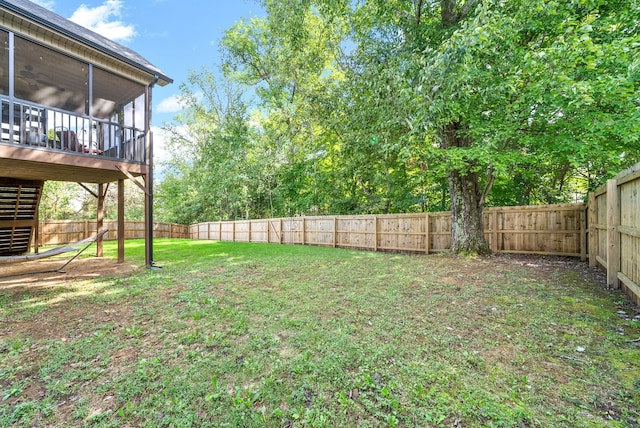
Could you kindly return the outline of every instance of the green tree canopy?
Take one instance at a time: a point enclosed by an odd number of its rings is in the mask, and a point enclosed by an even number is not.
[[[207,72],[195,73],[183,88],[187,108],[172,127],[175,144],[187,138],[193,150],[176,157],[161,192],[168,211],[192,219],[275,216],[317,213],[330,214],[392,212],[452,209],[453,251],[486,253],[482,219],[484,205],[555,203],[579,199],[616,172],[640,160],[640,56],[640,10],[634,0],[360,0],[298,0],[287,2],[264,0],[265,17],[239,22],[228,30],[221,46],[225,57],[221,78]],[[236,94],[231,102],[212,102],[220,79],[225,79],[231,87],[244,87],[255,99]]]

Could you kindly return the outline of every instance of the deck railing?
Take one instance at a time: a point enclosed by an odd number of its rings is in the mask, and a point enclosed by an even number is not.
[[[144,130],[110,121],[14,99],[13,102],[8,98],[0,96],[2,116],[0,143],[12,144],[53,151],[89,156],[96,156],[133,162],[146,163],[145,134]]]

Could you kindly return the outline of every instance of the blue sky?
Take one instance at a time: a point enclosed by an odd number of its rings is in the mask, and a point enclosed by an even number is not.
[[[163,87],[155,87],[153,94],[153,120],[156,152],[160,161],[164,155],[162,135],[158,128],[164,122],[171,120],[179,108],[176,98],[180,83],[186,80],[189,70],[199,70],[203,67],[214,67],[220,62],[219,43],[225,31],[237,21],[263,15],[260,6],[253,0],[70,0],[36,0],[35,2],[62,16],[99,33],[138,52],[174,80],[173,84]]]

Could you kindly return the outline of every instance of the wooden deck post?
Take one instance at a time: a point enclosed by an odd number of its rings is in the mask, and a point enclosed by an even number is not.
[[[620,235],[618,230],[619,222],[619,204],[617,179],[610,179],[607,182],[607,238],[608,245],[607,250],[607,286],[616,289],[620,287],[618,277],[618,273],[620,269]]]
[[[103,183],[98,184],[97,203],[97,234],[103,233],[104,228],[104,211],[105,187]],[[96,243],[96,257],[103,257],[103,240],[101,236]]]
[[[39,207],[39,201],[38,201],[36,210],[35,211],[34,220],[33,239],[32,244],[33,242],[33,252],[36,254],[40,253],[39,252],[40,230]],[[39,192],[42,193],[42,187]]]
[[[118,204],[117,211],[118,209],[117,222],[117,251],[118,263],[124,263],[124,252],[125,230],[125,208],[124,185],[124,179],[118,179]]]

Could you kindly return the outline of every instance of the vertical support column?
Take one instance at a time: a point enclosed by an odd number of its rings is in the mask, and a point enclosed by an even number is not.
[[[35,213],[34,223],[33,240],[33,250],[35,254],[39,254],[39,249],[38,245],[40,238],[40,230],[39,209],[39,204],[38,202],[37,207]]]
[[[99,234],[103,232],[104,228],[104,207],[105,191],[105,187],[103,183],[98,184],[97,201],[97,233]],[[103,237],[101,236],[96,242],[96,257],[103,257]]]
[[[145,222],[144,226],[145,246],[145,266],[149,268],[153,266],[153,219],[152,208],[151,185],[150,186],[151,178],[148,174],[144,176],[145,188]]]
[[[608,244],[607,253],[607,286],[611,288],[618,289],[620,286],[618,278],[618,273],[620,269],[620,235],[618,231],[619,221],[619,203],[617,179],[611,179],[607,181],[607,240]]]
[[[43,239],[44,232],[45,226],[45,222],[43,221],[39,221],[38,224],[39,224],[38,229],[38,236],[35,245],[34,252],[37,254],[39,251],[39,247],[43,245],[42,243]]]
[[[596,197],[594,192],[590,192],[588,200],[588,252],[589,266],[593,268],[597,266],[598,244],[598,233],[597,224]]]
[[[8,34],[8,66],[9,68],[8,73],[9,77],[8,81],[9,87],[9,110],[8,114],[9,124],[9,143],[18,143],[19,141],[15,141],[15,124],[16,122],[14,106],[15,86],[15,66],[15,41],[14,34],[11,30]]]
[[[145,143],[146,147],[145,161],[148,167],[147,174],[144,175],[145,187],[145,266],[149,268],[154,267],[153,250],[153,134],[151,130],[152,110],[152,88],[158,80],[156,75],[154,82],[146,86],[145,91],[145,121],[144,125],[145,133]]]
[[[118,204],[117,211],[118,209],[117,220],[117,253],[118,263],[124,263],[124,251],[125,229],[125,208],[124,185],[124,179],[118,179]]]

